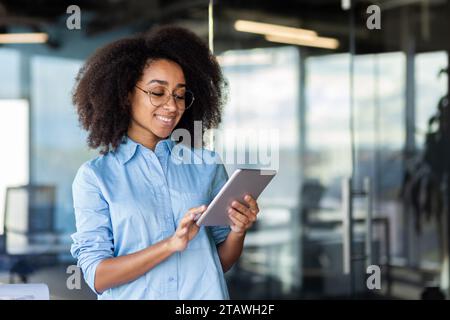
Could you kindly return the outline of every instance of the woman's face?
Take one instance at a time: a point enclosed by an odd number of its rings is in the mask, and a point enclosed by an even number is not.
[[[184,73],[178,64],[168,60],[160,59],[155,60],[145,67],[141,79],[137,82],[136,87],[130,95],[131,109],[131,124],[128,132],[140,140],[145,140],[152,139],[154,143],[169,136],[181,118],[184,112],[181,100],[175,101],[174,97],[168,94],[173,94],[178,97],[184,95],[185,85]],[[150,96],[144,92],[142,90],[150,92]],[[168,97],[167,103],[164,100]]]

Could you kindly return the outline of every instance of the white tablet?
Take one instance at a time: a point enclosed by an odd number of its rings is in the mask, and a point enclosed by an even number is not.
[[[200,216],[196,222],[198,226],[220,226],[231,225],[232,221],[229,219],[227,210],[231,205],[232,201],[236,200],[246,205],[244,198],[245,194],[250,194],[256,200],[265,188],[277,173],[275,170],[247,169],[237,169],[232,175],[209,205],[206,211]]]

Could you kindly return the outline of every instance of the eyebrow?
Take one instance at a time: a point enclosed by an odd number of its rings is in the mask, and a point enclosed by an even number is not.
[[[154,80],[150,80],[147,84],[156,83],[167,86],[168,84],[168,82],[163,80],[153,79]],[[186,87],[186,85],[181,83],[180,83],[176,85],[175,88],[184,87]]]

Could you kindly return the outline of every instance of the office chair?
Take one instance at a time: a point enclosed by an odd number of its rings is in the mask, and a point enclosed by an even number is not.
[[[6,264],[10,274],[10,282],[13,282],[14,273],[18,275],[22,282],[26,283],[28,277],[38,266],[39,261],[38,256],[46,253],[40,249],[44,245],[52,244],[52,236],[55,232],[54,227],[55,196],[56,192],[54,186],[34,185],[26,185],[17,187],[8,187],[6,191],[4,217],[4,230],[3,239],[0,251],[9,260]]]

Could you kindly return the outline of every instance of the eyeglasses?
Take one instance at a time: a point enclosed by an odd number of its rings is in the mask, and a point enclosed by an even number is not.
[[[168,103],[171,97],[173,97],[175,104],[179,110],[185,110],[192,106],[195,99],[193,94],[191,91],[184,88],[179,88],[175,90],[171,93],[166,87],[162,86],[158,86],[148,91],[143,89],[136,85],[136,89],[137,88],[147,94],[149,98],[151,104],[156,107],[160,107]]]

